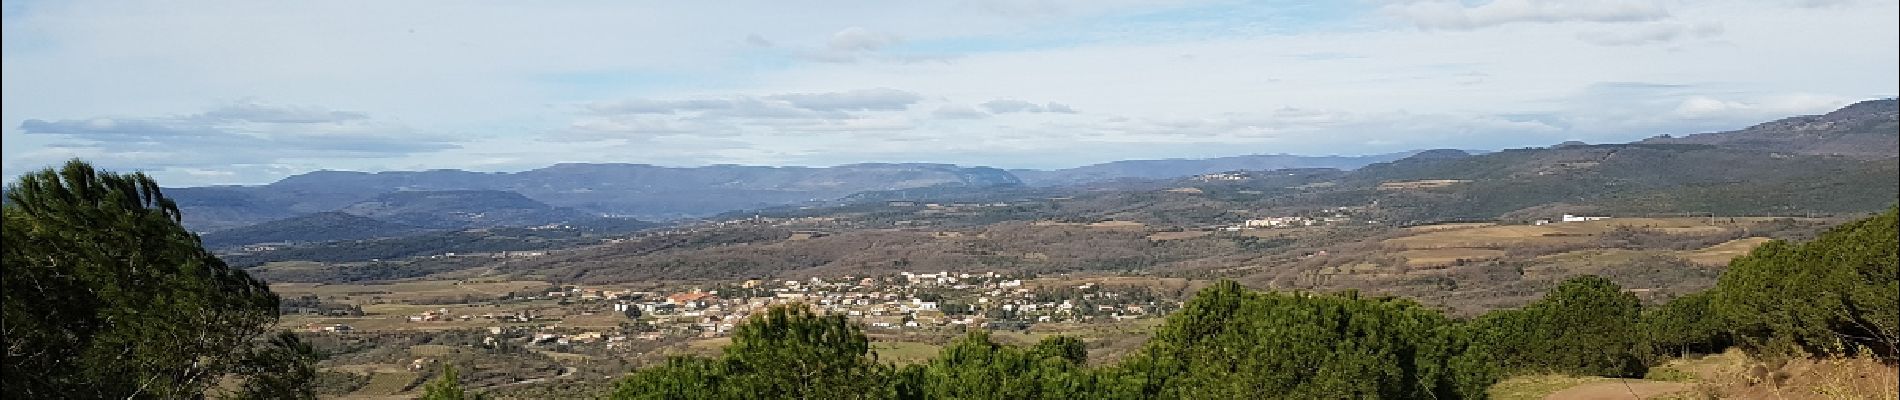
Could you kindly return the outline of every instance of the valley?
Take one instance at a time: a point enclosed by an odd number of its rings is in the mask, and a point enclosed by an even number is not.
[[[861,328],[871,359],[896,368],[929,364],[976,334],[1001,346],[1042,346],[1047,340],[1072,340],[1089,367],[1118,366],[1159,339],[1157,331],[1210,286],[1329,297],[1341,301],[1402,301],[1454,321],[1480,321],[1535,306],[1580,277],[1602,280],[1644,307],[1664,307],[1715,289],[1732,262],[1765,245],[1812,240],[1831,228],[1890,207],[1900,192],[1894,156],[1768,153],[1758,147],[1726,147],[1720,133],[1681,140],[1589,145],[1573,143],[1481,153],[1437,149],[1375,158],[1291,158],[1276,156],[1118,164],[1044,173],[926,164],[866,164],[825,169],[712,167],[691,170],[625,165],[563,165],[508,175],[458,172],[312,173],[265,186],[179,189],[185,221],[224,262],[268,283],[280,300],[275,328],[296,332],[322,354],[314,385],[323,398],[413,398],[451,365],[466,371],[459,382],[499,398],[592,397],[610,391],[627,372],[660,367],[683,357],[718,357],[730,350],[743,324],[794,307]],[[1524,398],[1599,390],[1606,378],[1526,375],[1498,383],[1493,398]],[[1762,126],[1848,127],[1865,136],[1866,106],[1856,105],[1848,122],[1825,123],[1833,114]],[[695,204],[691,212],[630,208],[654,197]],[[1692,386],[1655,379],[1634,383],[1657,395],[1687,392]],[[1732,369],[1739,355],[1706,360],[1683,369]],[[747,203],[698,203],[699,196],[746,199]],[[1214,171],[1251,161],[1264,168]],[[687,187],[724,188],[714,192],[675,191]],[[1763,135],[1761,126],[1734,135]],[[534,186],[544,179],[567,186]]]
[[[470,385],[504,396],[567,396],[598,392],[623,372],[680,355],[718,355],[735,324],[773,305],[804,304],[863,326],[878,359],[901,365],[925,360],[966,331],[990,331],[1002,342],[1028,345],[1055,334],[1083,339],[1092,364],[1114,363],[1149,339],[1152,328],[1201,288],[1226,278],[1259,289],[1404,297],[1453,316],[1468,317],[1526,306],[1572,276],[1606,277],[1646,304],[1657,305],[1714,287],[1729,262],[1770,241],[1801,241],[1891,203],[1896,194],[1892,158],[1873,161],[1827,155],[1784,157],[1704,145],[1638,143],[1629,145],[1564,145],[1486,153],[1429,151],[1351,170],[1316,168],[1207,172],[1168,178],[1121,177],[1048,186],[964,184],[863,192],[828,200],[734,211],[664,223],[608,222],[501,191],[399,191],[330,212],[209,234],[206,243],[249,243],[224,249],[224,258],[269,282],[289,303],[279,327],[307,332],[338,355],[324,362],[326,393],[345,398],[401,398],[419,391],[434,364],[479,367]],[[1497,397],[1512,398],[1517,384],[1541,394],[1593,381],[1506,381]],[[348,236],[287,242],[265,232],[322,232],[330,226]],[[1709,168],[1746,159],[1755,168]],[[1664,392],[1681,392],[1685,386],[1655,385]]]
[[[1743,1],[1604,0],[729,2],[193,2],[0,0],[4,22],[0,279],[0,399],[461,400],[1196,400],[1201,399],[1900,400],[1900,56],[1900,1]]]

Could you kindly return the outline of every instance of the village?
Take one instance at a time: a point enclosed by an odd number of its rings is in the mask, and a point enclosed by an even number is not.
[[[997,272],[961,273],[939,272],[862,277],[850,276],[796,280],[750,280],[669,290],[642,290],[572,285],[551,286],[543,290],[513,292],[494,302],[512,306],[507,311],[477,312],[479,306],[435,307],[417,313],[383,318],[401,318],[397,330],[431,330],[486,327],[489,344],[511,340],[533,345],[568,346],[604,343],[609,350],[630,341],[725,337],[750,316],[776,305],[803,304],[824,315],[845,315],[871,332],[958,332],[969,329],[1025,330],[1036,324],[1110,322],[1162,316],[1179,307],[1179,299],[1158,295],[1145,287],[1109,285],[1095,283],[1055,284]],[[341,333],[365,331],[346,323],[314,323],[305,325],[306,331]],[[580,320],[593,321],[589,324],[566,323]]]

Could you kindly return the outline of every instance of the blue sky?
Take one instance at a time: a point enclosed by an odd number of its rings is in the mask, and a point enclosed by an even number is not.
[[[77,156],[112,168],[146,170],[168,185],[257,184],[312,170],[395,170],[449,168],[510,172],[564,162],[624,162],[684,166],[716,164],[829,165],[862,162],[939,162],[1019,168],[1057,168],[1123,159],[1221,156],[1254,153],[1365,154],[1444,147],[1486,149],[1544,145],[1570,140],[1606,142],[1734,128],[1791,115],[1816,113],[1900,91],[1899,5],[1881,0],[1722,1],[1706,0],[1020,1],[868,2],[464,2],[5,1],[0,126],[8,177]]]

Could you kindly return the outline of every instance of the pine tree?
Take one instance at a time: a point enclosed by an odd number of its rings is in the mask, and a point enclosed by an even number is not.
[[[889,397],[888,367],[878,363],[861,328],[841,315],[818,315],[805,305],[779,305],[753,316],[735,329],[731,342],[718,360],[680,358],[669,361],[665,366],[638,371],[618,384],[613,397],[619,399],[697,398],[807,398],[844,399]]]
[[[1642,309],[1640,300],[1607,278],[1585,275],[1566,280],[1540,300],[1518,310],[1493,311],[1473,323],[1480,325],[1473,340],[1491,356],[1503,371],[1518,373],[1556,373],[1601,376],[1641,376],[1647,369],[1649,354],[1640,323]]]
[[[1712,299],[1712,307],[1746,349],[1768,355],[1831,354],[1851,353],[1863,349],[1892,360],[1900,349],[1900,254],[1900,209],[1891,208],[1881,215],[1835,227],[1809,243],[1768,242],[1733,262],[1720,279]]]
[[[243,376],[243,385],[234,397],[242,399],[315,399],[314,389],[310,383],[316,379],[315,365],[317,354],[312,347],[290,332],[278,332],[266,345],[257,347],[243,362],[239,374]]]
[[[47,169],[25,175],[7,188],[4,209],[3,279],[5,346],[3,398],[183,398],[198,396],[226,374],[242,370],[246,349],[276,321],[276,298],[265,284],[229,267],[201,246],[197,237],[181,225],[179,210],[148,175],[101,172],[75,159],[57,170]]]
[[[424,400],[476,400],[486,398],[478,394],[471,394],[460,384],[458,370],[452,365],[444,364],[443,370],[436,378],[425,385],[423,394],[419,399]]]

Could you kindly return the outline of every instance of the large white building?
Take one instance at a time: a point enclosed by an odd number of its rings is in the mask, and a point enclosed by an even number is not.
[[[1608,219],[1611,217],[1597,216],[1579,216],[1568,214],[1564,214],[1561,219],[1562,222],[1582,222]]]

